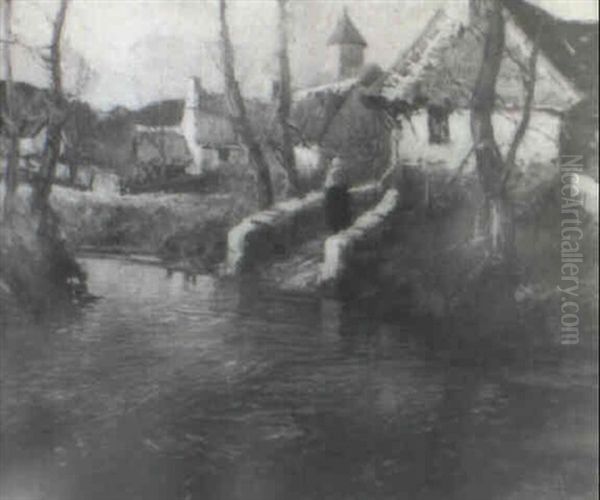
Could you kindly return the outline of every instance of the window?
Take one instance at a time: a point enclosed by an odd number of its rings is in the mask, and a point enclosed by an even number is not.
[[[225,161],[225,162],[229,160],[229,153],[230,153],[229,149],[223,148],[219,148],[218,151],[218,157],[220,161]]]
[[[428,119],[429,143],[434,144],[444,144],[450,142],[449,125],[449,117],[451,110],[449,103],[446,101],[443,105],[435,104],[431,104],[428,108]]]

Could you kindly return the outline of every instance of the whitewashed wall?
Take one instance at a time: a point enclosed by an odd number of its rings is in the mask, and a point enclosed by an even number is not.
[[[469,110],[459,110],[452,113],[449,120],[450,142],[442,145],[430,144],[427,123],[427,112],[424,110],[412,116],[411,122],[404,121],[402,130],[395,130],[392,145],[392,158],[397,161],[404,161],[430,163],[446,162],[449,169],[456,169],[472,147]],[[558,158],[559,152],[560,117],[555,114],[542,111],[533,111],[529,127],[518,152],[517,163],[523,166],[534,164],[549,164]],[[496,112],[493,121],[496,138],[503,153],[507,151],[521,117],[521,110]],[[471,159],[469,168],[473,168],[475,162]]]
[[[325,230],[323,213],[324,192],[319,191],[310,193],[302,198],[294,198],[281,202],[266,210],[250,215],[228,232],[227,271],[233,274],[248,270],[263,262],[267,261],[278,252],[290,255],[299,244],[316,237]],[[362,213],[372,207],[382,195],[378,184],[366,184],[350,190],[353,213]],[[361,221],[361,235],[381,214],[377,212],[367,217],[364,215],[355,222]]]
[[[322,167],[322,164],[320,147],[316,145],[309,146],[298,146],[294,147],[294,151],[298,175],[302,178],[308,179],[317,174]]]
[[[187,146],[192,156],[193,161],[186,171],[192,175],[202,173],[204,161],[204,151],[201,145],[198,144],[196,140],[196,119],[194,110],[188,103],[189,98],[187,99],[181,126],[182,132],[185,138]]]

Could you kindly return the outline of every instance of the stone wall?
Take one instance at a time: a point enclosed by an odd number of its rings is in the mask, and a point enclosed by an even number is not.
[[[324,195],[320,192],[313,192],[300,199],[293,199],[278,203],[270,209],[249,216],[228,232],[227,269],[228,273],[237,273],[250,270],[257,265],[278,257],[282,258],[293,253],[295,247],[326,232],[324,217]],[[374,205],[380,197],[379,184],[367,184],[350,190],[353,213],[360,213]]]
[[[339,283],[344,277],[352,262],[356,257],[358,252],[379,246],[385,232],[389,227],[391,219],[399,208],[400,198],[397,189],[389,189],[378,204],[372,209],[366,212],[358,218],[350,228],[327,238],[324,248],[324,259],[321,267],[320,280],[323,285]]]

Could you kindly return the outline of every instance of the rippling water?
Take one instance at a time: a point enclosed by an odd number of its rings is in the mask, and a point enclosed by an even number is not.
[[[102,298],[79,311],[62,313],[37,325],[15,317],[2,336],[1,450],[0,497],[8,500],[181,499],[406,499],[560,498],[563,491],[586,495],[593,486],[593,457],[575,453],[570,440],[587,439],[591,434],[588,420],[577,427],[557,410],[563,404],[581,405],[583,388],[558,386],[544,377],[532,381],[530,371],[506,376],[506,370],[487,368],[432,352],[422,327],[403,310],[383,321],[370,308],[289,294],[283,295],[256,286],[217,282],[202,276],[194,282],[160,268],[108,259],[84,259],[92,292]],[[564,453],[571,453],[570,465],[564,468]],[[548,445],[557,456],[548,458]]]

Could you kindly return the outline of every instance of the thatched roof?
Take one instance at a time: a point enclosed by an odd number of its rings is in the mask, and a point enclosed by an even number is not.
[[[310,143],[320,143],[323,138],[326,134],[331,122],[343,105],[346,100],[349,89],[344,92],[330,91],[322,90],[317,93],[312,94],[308,94],[301,99],[295,102],[292,111],[292,120],[294,124],[298,129],[301,140]]]
[[[191,155],[188,148],[186,140],[179,127],[164,127],[157,128],[140,125],[136,125],[136,161],[142,163],[165,162],[172,165],[185,165],[191,161]]]
[[[305,88],[297,91],[293,94],[294,101],[301,101],[308,98],[317,97],[321,95],[323,96],[331,94],[336,95],[344,95],[358,82],[358,78],[350,78],[312,87]]]
[[[365,113],[370,116],[372,110],[360,109],[362,100],[363,92],[368,88],[384,74],[380,67],[376,65],[366,65],[358,77],[346,79],[319,86],[306,88],[295,92],[293,96],[292,121],[297,128],[298,141],[316,144],[322,143],[332,128],[335,128],[335,122],[340,120],[339,115],[344,108],[353,107],[357,113]]]
[[[165,127],[176,126],[180,124],[182,120],[184,111],[184,101],[179,99],[172,99],[155,102],[147,105],[140,109],[133,112],[133,121],[138,125],[149,127]]]
[[[597,55],[598,39],[598,22],[565,20],[554,17],[546,11],[523,0],[503,0],[505,7],[509,10],[518,26],[532,37],[536,35],[539,25],[544,26],[539,35],[539,42],[542,51],[562,74],[576,85],[578,89],[589,95],[598,94],[598,59]]]
[[[192,101],[180,99],[172,99],[152,103],[138,110],[132,112],[132,120],[138,133],[149,134],[171,131],[180,134],[183,120],[188,107],[193,110],[196,122],[196,139],[197,143],[207,147],[238,147],[239,140],[230,121],[226,98],[224,94],[210,92],[204,89],[195,78],[193,82],[196,96]],[[267,122],[270,111],[267,104],[253,99],[245,99],[248,116],[258,131],[264,129]]]
[[[357,77],[327,84],[296,91],[293,96],[292,121],[295,126],[299,142],[320,143],[326,135],[333,120],[346,101],[350,93],[357,83]]]
[[[152,103],[147,105],[140,109],[133,112],[133,119],[136,124],[151,127],[167,127],[178,126],[182,121],[185,110],[185,100],[181,99],[170,99]],[[212,93],[202,90],[197,105],[197,111],[201,114],[222,117],[227,117],[227,112],[225,95]]]
[[[366,106],[363,98],[365,90],[384,73],[377,65],[366,66],[359,77],[301,90],[294,93],[291,121],[295,135],[295,142],[304,146],[318,146],[323,159],[338,156],[346,157],[356,168],[351,175],[355,181],[368,179],[370,175],[375,175],[385,162],[385,158],[389,149],[389,118],[384,111]],[[275,122],[270,138],[276,142],[279,134],[279,125]]]
[[[423,94],[422,87],[425,82],[442,63],[443,55],[447,48],[451,46],[460,30],[460,23],[447,15],[440,8],[430,20],[421,34],[409,48],[400,56],[387,74],[372,86],[371,92],[379,94],[389,101],[404,101],[411,104]]]
[[[149,104],[140,109],[133,112],[133,119],[136,124],[151,127],[165,127],[178,126],[182,121],[185,110],[186,103],[184,99],[168,99]],[[226,99],[223,94],[211,93],[199,87],[196,107],[198,112],[202,115],[208,115],[220,117],[228,117]],[[254,109],[254,104],[248,101],[245,102],[250,109]]]
[[[328,45],[357,45],[366,47],[367,43],[349,16],[347,9],[345,8],[335,27],[335,28],[328,40]]]
[[[198,104],[194,109],[196,124],[196,143],[209,147],[225,147],[229,148],[241,146],[241,144],[230,117],[225,96],[221,94],[213,94],[206,92],[201,94]],[[258,135],[262,135],[267,128],[272,111],[268,104],[252,99],[246,99],[245,104],[247,115],[253,128]]]
[[[483,46],[483,35],[476,23],[466,26],[459,20],[447,13],[445,9],[439,9],[412,46],[400,56],[389,72],[371,87],[368,94],[394,104],[402,103],[405,107],[417,107],[427,102],[441,103],[448,100],[456,107],[468,107],[481,62]],[[509,12],[505,10],[507,52],[504,58],[497,83],[498,107],[517,108],[523,106],[524,98],[522,67],[527,65],[533,44],[530,38],[515,22]],[[534,108],[561,111],[569,108],[582,98],[576,89],[542,52],[538,60],[536,90]]]

